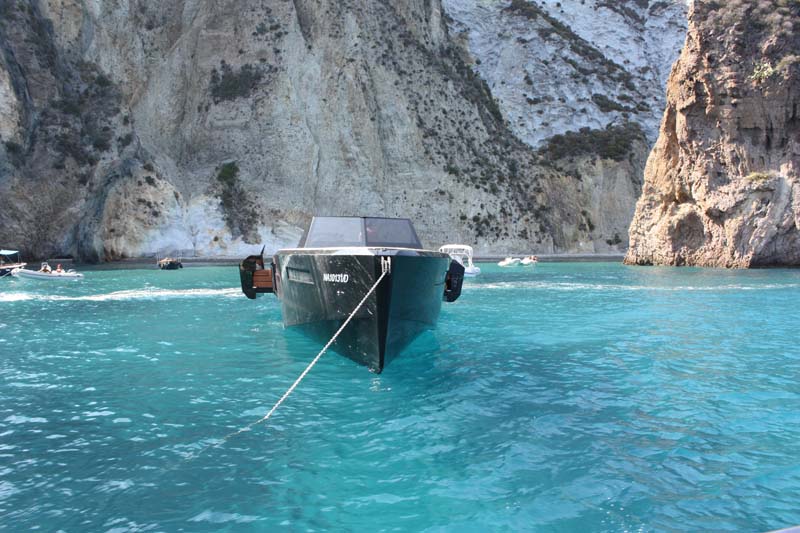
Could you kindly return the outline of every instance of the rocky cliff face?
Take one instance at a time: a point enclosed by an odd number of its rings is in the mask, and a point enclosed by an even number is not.
[[[631,245],[625,261],[631,264],[653,264],[740,267],[800,264],[800,183],[798,179],[800,160],[800,3],[784,0],[765,0],[754,2],[697,0],[690,14],[689,30],[685,47],[669,78],[667,107],[656,146],[647,163],[644,188],[630,232]]]
[[[280,0],[177,1],[160,4],[141,0],[33,0],[24,3],[0,0],[0,239],[5,246],[20,246],[30,255],[70,254],[85,260],[108,260],[167,251],[202,256],[239,256],[266,244],[268,250],[294,244],[312,214],[381,214],[411,217],[428,245],[452,241],[476,244],[478,253],[581,251],[607,251],[626,246],[625,230],[641,186],[639,178],[647,151],[648,115],[657,104],[641,80],[659,77],[636,58],[626,67],[621,47],[608,55],[568,28],[569,15],[556,5],[541,7],[516,0],[502,3],[497,15],[515,20],[515,29],[549,40],[553,52],[565,38],[576,48],[559,61],[585,70],[590,89],[579,79],[568,80],[577,95],[556,104],[554,78],[540,84],[541,73],[529,67],[513,79],[518,86],[535,75],[543,92],[503,90],[503,68],[484,69],[493,62],[469,36],[469,6],[430,0]],[[626,17],[645,30],[649,21],[680,20],[680,3],[635,1]],[[543,125],[566,104],[587,105],[584,119]],[[678,41],[661,31],[649,41],[663,40],[666,51]],[[531,46],[513,52],[532,60],[540,51]],[[523,111],[518,106],[522,96],[542,101]],[[634,44],[634,58],[656,56]],[[583,14],[576,26],[589,27]]]
[[[582,128],[601,129],[611,122],[633,121],[640,125],[651,143],[655,141],[665,101],[664,87],[672,64],[677,58],[686,35],[686,1],[654,2],[642,0],[562,2],[557,0],[492,2],[481,0],[444,0],[446,11],[452,20],[453,35],[465,41],[476,62],[476,69],[487,82],[508,119],[511,130],[528,145],[537,146],[553,136]]]

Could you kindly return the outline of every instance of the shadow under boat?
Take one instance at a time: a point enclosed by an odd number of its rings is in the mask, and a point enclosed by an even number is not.
[[[442,301],[453,302],[460,296],[465,268],[446,253],[423,248],[409,219],[367,217],[314,217],[296,249],[280,249],[267,264],[262,254],[247,257],[240,264],[241,291],[251,300],[261,293],[273,293],[280,299],[284,326],[298,328],[321,344],[329,341],[387,269],[387,273],[332,346],[334,350],[378,373],[422,332],[436,326]]]

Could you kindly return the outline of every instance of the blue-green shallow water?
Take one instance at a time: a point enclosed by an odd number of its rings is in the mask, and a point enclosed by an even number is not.
[[[438,330],[419,339],[379,376],[329,352],[270,420],[189,461],[187,456],[263,416],[320,349],[297,333],[282,329],[278,304],[270,295],[252,303],[239,294],[235,267],[188,268],[174,272],[147,270],[87,271],[85,281],[57,286],[31,281],[0,279],[0,528],[11,530],[117,531],[418,530],[439,531],[533,530],[540,531],[712,530],[763,531],[800,523],[800,350],[796,347],[800,272],[633,268],[612,264],[539,264],[535,269],[486,266],[481,276],[468,282],[458,303],[444,305]]]

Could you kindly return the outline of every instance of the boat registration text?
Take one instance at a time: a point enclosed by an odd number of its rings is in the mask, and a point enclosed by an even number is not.
[[[345,274],[339,274],[323,273],[323,279],[325,282],[344,283],[348,283],[349,279],[349,274],[343,273]]]

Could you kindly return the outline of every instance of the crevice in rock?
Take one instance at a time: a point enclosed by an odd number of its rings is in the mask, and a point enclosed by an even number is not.
[[[307,3],[310,0],[292,0],[299,29],[306,45],[310,47],[313,46],[313,16],[310,7]]]

